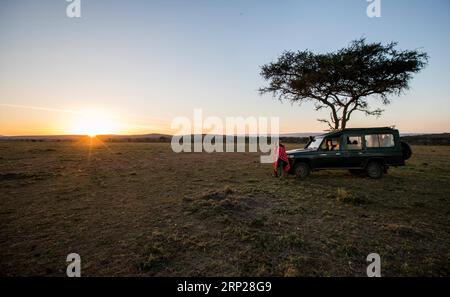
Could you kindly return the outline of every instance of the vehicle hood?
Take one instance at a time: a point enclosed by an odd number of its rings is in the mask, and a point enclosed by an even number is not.
[[[285,153],[289,156],[290,155],[301,155],[309,153],[311,153],[315,152],[315,150],[309,149],[297,149],[293,150],[290,150]]]

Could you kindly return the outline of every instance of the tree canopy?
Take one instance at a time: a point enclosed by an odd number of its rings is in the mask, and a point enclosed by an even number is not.
[[[408,88],[413,75],[425,67],[428,61],[428,54],[417,50],[398,50],[395,42],[384,45],[380,43],[367,43],[366,39],[362,38],[351,42],[348,46],[335,52],[320,54],[316,54],[308,50],[295,52],[289,51],[285,52],[274,62],[261,66],[261,75],[269,84],[259,89],[261,94],[269,93],[281,100],[287,100],[293,103],[300,103],[313,100],[316,110],[326,109],[330,110],[330,119],[317,119],[327,124],[330,130],[344,129],[354,112],[360,111],[368,115],[380,116],[384,110],[370,108],[368,99],[372,97],[379,98],[384,105],[390,104],[390,95],[399,95]]]

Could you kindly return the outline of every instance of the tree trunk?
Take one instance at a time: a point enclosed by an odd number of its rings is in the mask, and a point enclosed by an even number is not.
[[[346,122],[345,116],[344,116],[341,121],[341,125],[340,129],[345,129],[346,127],[347,120]]]

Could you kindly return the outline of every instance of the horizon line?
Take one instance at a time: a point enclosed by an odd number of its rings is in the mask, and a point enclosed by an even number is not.
[[[0,138],[15,137],[92,137],[87,134],[33,134],[29,135],[25,134],[11,135],[6,135],[0,134]],[[93,137],[103,137],[108,136],[125,137],[148,136],[152,135],[169,136],[188,136],[199,135],[194,133],[190,134],[178,135],[165,133],[151,132],[153,133],[137,134],[98,134]],[[308,135],[306,134],[314,135],[325,134],[332,131],[322,131],[318,132],[295,132],[279,133],[278,135],[283,137],[283,136],[299,134]],[[400,132],[401,135],[410,134],[420,135],[441,134],[449,134],[450,132]],[[245,134],[211,134],[209,135],[224,136],[259,136],[254,134],[253,135]],[[202,133],[201,135],[207,135],[207,133]],[[295,135],[291,137],[296,137]],[[270,134],[266,134],[269,136]]]

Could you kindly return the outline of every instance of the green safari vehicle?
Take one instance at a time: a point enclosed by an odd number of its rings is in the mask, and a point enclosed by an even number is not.
[[[381,178],[387,171],[390,166],[405,166],[405,160],[410,158],[412,153],[409,144],[400,141],[399,131],[389,127],[381,127],[377,128],[358,128],[344,129],[313,137],[310,137],[310,140],[304,149],[292,150],[287,152],[288,157],[291,167],[290,174],[294,174],[301,179],[305,178],[313,171],[325,169],[345,169],[356,175],[365,175],[375,179]]]

